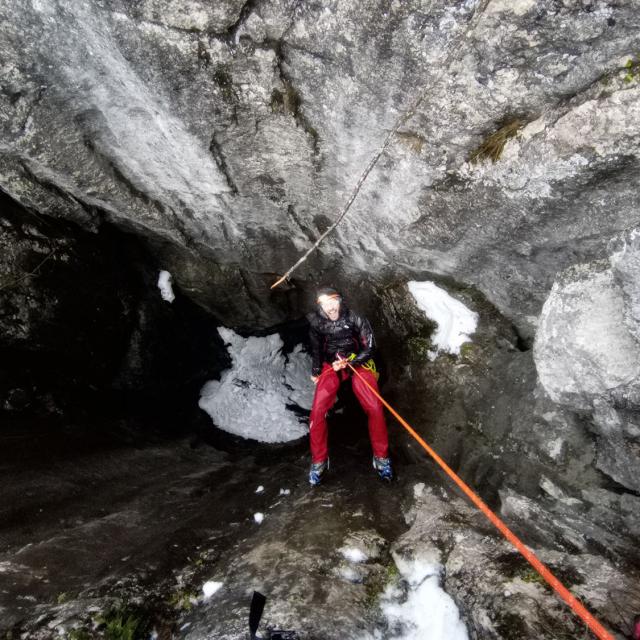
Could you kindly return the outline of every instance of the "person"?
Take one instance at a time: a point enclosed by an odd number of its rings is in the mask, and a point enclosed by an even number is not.
[[[633,640],[640,640],[640,615],[636,615],[634,619],[633,628],[633,637],[632,635]]]
[[[368,428],[373,454],[373,466],[380,478],[388,482],[394,477],[388,453],[388,435],[382,404],[365,382],[377,391],[377,375],[372,357],[375,346],[374,336],[369,321],[364,317],[347,308],[339,292],[332,288],[322,288],[317,295],[317,309],[307,316],[310,326],[310,337],[312,360],[312,380],[316,386],[310,418],[310,443],[312,462],[308,480],[312,486],[318,485],[329,465],[328,444],[327,413],[334,403],[341,383],[350,377],[353,391],[368,417]],[[353,373],[348,364],[352,365],[359,375]]]

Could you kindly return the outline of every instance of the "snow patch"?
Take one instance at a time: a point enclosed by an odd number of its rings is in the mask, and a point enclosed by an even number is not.
[[[433,337],[433,341],[438,351],[454,354],[459,354],[461,345],[471,340],[470,335],[476,331],[479,314],[467,308],[464,304],[452,297],[443,289],[428,281],[422,282],[410,281],[407,286],[418,306],[430,319],[437,323],[437,329]],[[430,353],[431,359],[435,359],[438,353]]]
[[[344,547],[339,550],[343,557],[349,561],[354,563],[358,563],[365,562],[368,558],[367,554],[366,554],[361,550],[357,548],[353,547]]]
[[[260,485],[260,487],[259,485],[255,491],[256,494],[262,493],[264,490],[264,486]]]
[[[302,438],[308,431],[308,426],[289,407],[293,405],[307,410],[311,408],[314,388],[309,379],[311,360],[299,344],[286,358],[282,352],[283,342],[278,334],[261,337],[243,338],[228,328],[220,327],[218,332],[227,345],[232,361],[232,367],[223,372],[220,380],[209,381],[202,387],[199,407],[207,412],[217,427],[235,435],[264,442],[285,442]]]
[[[423,559],[406,560],[399,563],[396,559],[402,579],[399,584],[388,585],[381,598],[381,610],[387,621],[389,632],[384,634],[384,638],[390,640],[468,640],[468,634],[453,600],[440,586],[441,565],[428,562]],[[383,634],[378,630],[361,640],[382,640]]]
[[[562,452],[563,448],[564,441],[562,438],[558,438],[547,443],[546,447],[548,455],[553,459],[558,460]]]
[[[257,524],[261,524],[263,522],[264,518],[264,514],[260,512],[258,512],[254,514],[254,520]]]
[[[413,487],[413,495],[415,499],[422,497],[425,491],[426,486],[425,483],[419,482],[421,483],[416,483]]]
[[[357,584],[363,582],[363,576],[357,570],[350,566],[340,567],[338,574],[344,580],[348,582]]]
[[[223,585],[223,582],[212,581],[208,581],[203,584],[202,589],[205,599],[207,599],[214,595]]]
[[[159,274],[157,285],[160,291],[162,299],[170,303],[171,303],[175,300],[175,296],[172,287],[172,278],[171,273],[165,270],[161,270]]]

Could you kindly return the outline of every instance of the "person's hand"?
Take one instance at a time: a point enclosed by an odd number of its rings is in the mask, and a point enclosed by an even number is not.
[[[332,367],[335,372],[336,372],[343,369],[347,366],[348,361],[345,359],[338,359],[332,363]]]
[[[312,382],[315,384],[317,384],[319,379],[319,376],[315,376],[313,375],[310,377]]]

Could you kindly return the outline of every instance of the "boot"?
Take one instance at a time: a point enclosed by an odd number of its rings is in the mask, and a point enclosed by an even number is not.
[[[390,482],[393,478],[393,472],[390,460],[389,458],[380,458],[373,456],[373,467],[381,479],[386,482]]]
[[[329,460],[321,462],[317,463],[312,463],[309,473],[309,482],[311,486],[317,486],[321,483],[322,477],[325,472],[329,467]]]

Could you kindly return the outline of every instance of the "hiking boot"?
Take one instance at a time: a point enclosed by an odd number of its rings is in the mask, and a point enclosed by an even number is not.
[[[391,463],[389,458],[380,458],[373,456],[373,467],[377,473],[380,478],[384,481],[389,482],[393,479],[393,473]]]
[[[312,463],[309,473],[309,482],[311,486],[316,486],[321,483],[322,477],[325,472],[329,467],[329,460],[321,462],[317,463]]]

